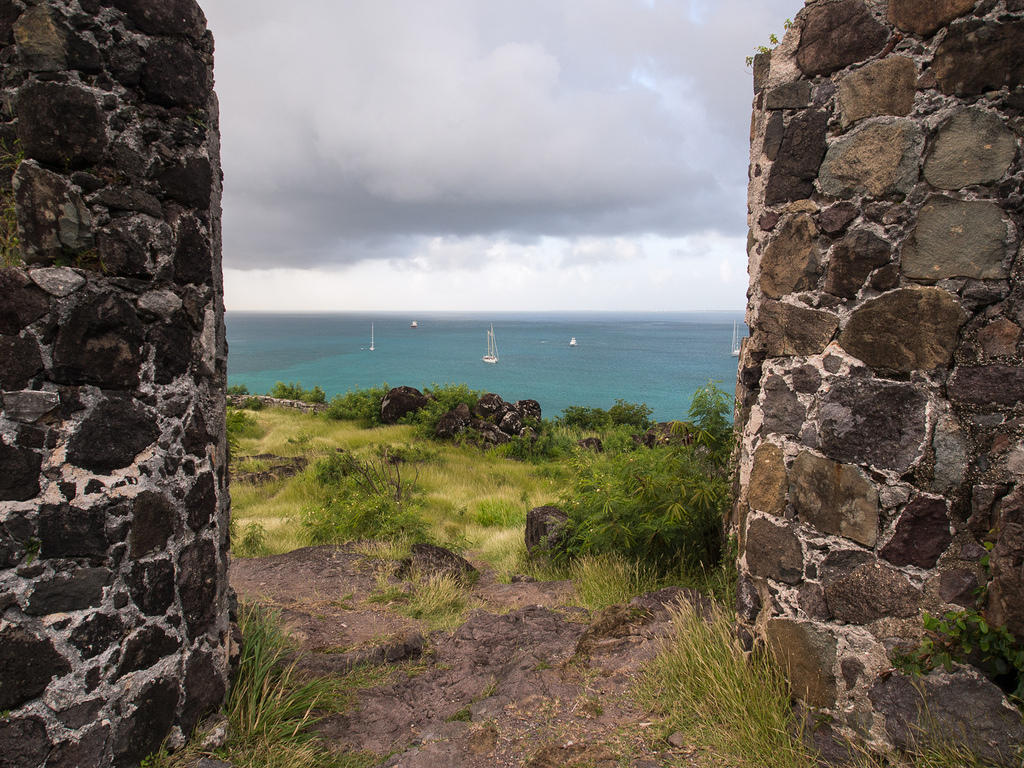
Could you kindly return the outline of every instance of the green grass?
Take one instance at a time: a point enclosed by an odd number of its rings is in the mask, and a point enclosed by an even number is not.
[[[572,562],[568,570],[568,577],[574,581],[579,601],[583,606],[592,610],[598,610],[613,605],[627,602],[636,596],[657,589],[660,585],[656,574],[651,570],[638,563],[633,563],[616,554],[607,553],[596,555],[584,556]]]
[[[390,606],[399,613],[424,622],[429,630],[450,630],[461,624],[470,605],[470,600],[467,587],[452,576],[445,574],[434,574],[427,576],[415,574],[411,580],[411,590],[405,585],[393,582],[383,573],[378,576],[376,591],[367,599],[371,602]]]
[[[646,667],[636,687],[638,699],[658,715],[661,734],[665,736],[676,731],[682,732],[689,742],[706,748],[702,758],[707,766],[730,765],[736,768],[810,768],[815,764],[812,755],[794,734],[798,729],[790,703],[790,692],[785,677],[774,661],[762,654],[746,658],[733,632],[732,619],[724,610],[718,610],[709,622],[685,605],[673,618],[674,632],[655,660]]]

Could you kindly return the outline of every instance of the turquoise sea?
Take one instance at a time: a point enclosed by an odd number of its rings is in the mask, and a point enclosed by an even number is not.
[[[730,394],[734,391],[737,359],[730,354],[734,321],[740,336],[746,335],[742,312],[622,313],[426,313],[413,316],[393,313],[279,314],[227,312],[226,321],[229,346],[229,384],[245,384],[251,393],[267,392],[277,381],[298,382],[308,388],[318,384],[331,396],[361,387],[410,385],[419,388],[433,384],[465,383],[474,389],[496,392],[509,401],[528,398],[539,400],[545,417],[556,417],[569,405],[609,408],[617,398],[649,405],[656,420],[684,418],[695,389],[713,379]],[[500,361],[493,365],[481,362],[486,350],[486,331],[493,324]],[[375,351],[368,351],[372,322]],[[568,345],[572,336],[577,339],[577,347]]]

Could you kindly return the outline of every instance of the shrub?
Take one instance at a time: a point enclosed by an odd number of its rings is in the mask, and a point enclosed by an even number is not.
[[[254,417],[242,411],[229,408],[226,412],[226,436],[229,456],[237,453],[240,439],[248,437],[260,437],[262,430]]]
[[[258,522],[251,522],[245,526],[241,539],[234,548],[234,552],[240,557],[259,557],[266,554],[266,545],[267,535],[265,530]]]
[[[465,384],[454,384],[436,385],[423,389],[424,394],[432,398],[424,407],[402,418],[400,422],[416,425],[423,436],[433,437],[437,423],[443,415],[453,410],[460,404],[465,403],[472,412],[483,392],[471,389]]]
[[[247,386],[243,384],[227,386],[226,394],[230,396],[236,396],[249,395],[250,393]]]
[[[570,406],[563,410],[560,420],[565,426],[587,431],[602,431],[611,425],[611,418],[606,410],[582,406]]]
[[[303,389],[301,382],[287,383],[278,381],[274,386],[269,393],[271,397],[282,399],[297,400],[309,403],[326,403],[326,393],[318,386],[314,386],[312,390]]]
[[[607,411],[612,424],[617,426],[622,425],[635,427],[640,430],[647,430],[653,424],[649,418],[653,410],[643,403],[630,403],[617,398],[614,406]]]
[[[382,424],[380,411],[382,401],[390,389],[385,382],[379,387],[351,390],[342,395],[338,395],[331,399],[326,415],[330,419],[355,421],[367,427]]]

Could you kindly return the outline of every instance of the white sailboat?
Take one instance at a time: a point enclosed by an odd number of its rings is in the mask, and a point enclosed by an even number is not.
[[[371,322],[371,338],[369,347],[369,351],[375,351],[374,338],[374,326]]]
[[[737,358],[740,354],[740,343],[738,335],[738,329],[736,321],[734,321],[731,351],[731,355]]]
[[[570,341],[569,342],[569,346],[573,347],[577,346],[577,342],[576,337],[571,337]]]
[[[496,364],[499,360],[495,337],[494,334],[493,323],[487,333],[487,352],[482,358],[483,362],[492,364]]]
[[[410,323],[410,327],[413,328],[417,328],[418,326],[418,322],[415,320],[414,320]]]

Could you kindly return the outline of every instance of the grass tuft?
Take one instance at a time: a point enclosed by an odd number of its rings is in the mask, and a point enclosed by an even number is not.
[[[613,553],[604,554],[583,556],[573,561],[569,568],[569,576],[575,583],[578,597],[583,606],[592,610],[597,610],[613,605],[627,602],[634,597],[658,589],[658,580],[654,571],[639,563],[633,563],[621,556]]]

